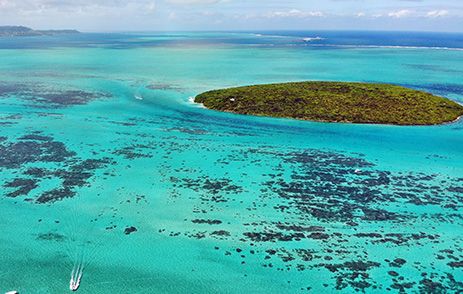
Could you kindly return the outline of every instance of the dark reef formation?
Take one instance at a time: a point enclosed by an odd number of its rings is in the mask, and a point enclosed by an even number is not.
[[[45,136],[40,133],[32,133],[19,138],[14,143],[7,140],[0,142],[0,170],[17,170],[21,172],[17,177],[3,184],[3,187],[12,190],[5,195],[8,197],[15,197],[28,196],[35,189],[39,187],[42,180],[54,178],[60,180],[61,185],[53,189],[44,192],[36,196],[34,201],[38,203],[49,203],[76,196],[76,188],[89,185],[89,179],[100,169],[111,163],[111,159],[106,157],[97,159],[80,159],[75,152],[68,150],[65,144],[57,141],[53,138],[49,136]],[[48,164],[51,168],[37,167],[44,164]]]

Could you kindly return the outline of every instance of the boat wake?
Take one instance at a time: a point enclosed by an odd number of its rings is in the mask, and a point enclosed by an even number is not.
[[[74,268],[72,269],[70,281],[70,290],[74,292],[78,290],[80,286],[80,284],[83,274],[84,267],[83,262],[78,262],[80,263],[75,264]]]
[[[84,273],[98,258],[98,247],[102,244],[103,240],[99,234],[100,228],[97,227],[96,222],[93,218],[89,219],[79,211],[72,208],[73,212],[67,221],[63,223],[65,231],[66,241],[62,243],[65,247],[66,252],[69,258],[68,267],[71,271],[69,283],[69,290],[75,292],[82,288],[82,280]]]

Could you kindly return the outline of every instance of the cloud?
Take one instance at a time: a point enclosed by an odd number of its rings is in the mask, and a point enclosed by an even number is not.
[[[409,16],[412,14],[412,11],[407,9],[403,9],[401,10],[390,12],[388,14],[389,17],[397,18],[401,18]]]
[[[167,3],[181,5],[185,5],[204,4],[215,4],[224,1],[218,0],[166,0]]]
[[[323,12],[317,11],[303,11],[296,9],[290,9],[292,10],[284,11],[276,11],[268,13],[265,16],[269,18],[287,18],[291,17],[300,18],[321,17],[325,15]]]
[[[435,18],[447,16],[449,13],[449,11],[447,10],[432,10],[434,11],[430,11],[425,15],[430,18]]]
[[[85,31],[145,30],[196,29],[200,30],[219,29],[229,30],[238,29],[301,29],[308,28],[333,29],[340,28],[351,29],[385,29],[444,30],[461,31],[463,20],[463,0],[327,0],[321,1],[309,0],[132,0],[0,0],[0,24],[22,24],[37,28],[64,28],[71,27]],[[221,26],[210,25],[221,20]]]
[[[78,1],[64,0],[26,0],[20,1],[4,0],[0,0],[0,7],[14,9],[15,11],[28,10],[41,10],[50,11],[75,10],[91,8],[101,8],[116,9],[130,7],[149,8],[155,6],[155,0],[132,0],[128,1],[118,0],[82,0]]]
[[[91,15],[98,17],[109,15],[120,15],[132,13],[138,13],[144,15],[156,12],[156,4],[155,0],[132,0],[128,1],[118,0],[81,0],[77,2],[70,0],[26,0],[20,1],[4,0],[0,0],[0,17],[3,15],[30,16],[35,15],[42,15],[52,17],[60,16],[62,18],[71,17],[81,15]]]

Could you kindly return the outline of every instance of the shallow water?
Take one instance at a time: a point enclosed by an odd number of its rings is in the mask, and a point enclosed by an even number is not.
[[[0,39],[0,177],[1,181],[0,248],[0,292],[15,289],[23,293],[62,293],[69,290],[69,280],[74,261],[82,256],[86,265],[79,293],[254,293],[345,292],[455,292],[463,290],[463,259],[461,233],[463,226],[463,122],[431,127],[406,127],[317,123],[243,116],[206,110],[189,102],[190,97],[206,90],[247,84],[307,80],[340,80],[394,83],[422,89],[463,102],[463,52],[455,35],[431,35],[427,45],[423,36],[388,43],[368,35],[353,36],[333,33],[269,33],[95,34],[40,38]],[[324,36],[314,47],[300,38]],[[393,46],[437,48],[387,48]]]

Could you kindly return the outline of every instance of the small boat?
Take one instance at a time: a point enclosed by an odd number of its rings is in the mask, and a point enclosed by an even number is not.
[[[20,294],[18,293],[20,292],[16,291],[12,290],[14,291],[9,291],[4,294]]]
[[[83,274],[83,270],[79,265],[75,271],[74,268],[71,274],[70,285],[70,290],[74,292],[78,290],[80,286],[81,279]]]

